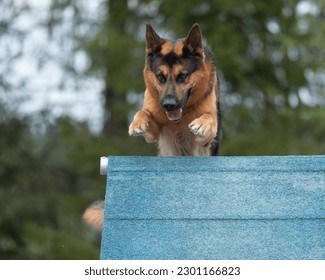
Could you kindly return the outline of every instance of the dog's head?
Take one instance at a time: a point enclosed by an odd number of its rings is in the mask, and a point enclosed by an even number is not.
[[[149,24],[147,24],[146,33],[146,65],[144,70],[144,74],[146,85],[149,90],[158,94],[161,108],[165,111],[169,120],[173,122],[178,122],[182,117],[183,113],[187,106],[196,102],[202,93],[206,92],[205,86],[209,83],[207,80],[207,72],[205,60],[205,55],[200,28],[198,24],[193,25],[186,38],[180,39],[174,42],[160,37]]]

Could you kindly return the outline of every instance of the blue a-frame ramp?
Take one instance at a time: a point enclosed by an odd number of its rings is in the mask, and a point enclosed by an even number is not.
[[[235,259],[325,259],[325,156],[250,157],[117,157],[111,156],[103,160],[108,160],[107,179],[105,210],[101,249],[101,259],[147,259],[151,260],[178,259],[190,260]]]

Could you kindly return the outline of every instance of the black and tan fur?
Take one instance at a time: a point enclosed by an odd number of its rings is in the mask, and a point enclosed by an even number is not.
[[[129,135],[134,136],[142,135],[148,143],[158,143],[159,156],[202,156],[217,155],[221,139],[221,122],[219,104],[219,82],[217,75],[215,61],[212,53],[203,46],[201,32],[198,24],[193,25],[186,38],[180,39],[174,42],[160,37],[148,23],[146,30],[146,61],[143,73],[146,86],[143,108],[136,114],[129,128]],[[85,212],[83,217],[86,222],[99,229],[102,227],[104,212],[103,202],[98,202],[89,207]]]
[[[129,128],[129,135],[143,135],[146,141],[150,143],[158,143],[159,156],[205,156],[217,154],[221,139],[221,132],[219,102],[219,87],[214,57],[203,45],[201,32],[198,24],[194,24],[187,37],[173,42],[169,40],[160,38],[149,24],[146,30],[146,62],[144,70],[144,78],[146,86],[143,108],[135,116]]]

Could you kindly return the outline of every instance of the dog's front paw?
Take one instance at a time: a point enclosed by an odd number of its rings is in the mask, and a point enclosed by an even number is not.
[[[140,111],[134,117],[134,119],[132,123],[130,124],[128,133],[129,133],[130,136],[139,136],[144,135],[147,131],[149,127],[149,119],[147,115]]]
[[[149,116],[144,111],[140,111],[138,112],[137,112],[132,123],[130,124],[128,132],[130,136],[144,136],[145,140],[149,143],[155,143],[158,141],[159,131],[158,127],[153,120],[151,120]]]
[[[200,144],[204,146],[208,146],[212,143],[210,142],[215,138],[217,131],[217,125],[215,121],[214,121],[212,117],[204,116],[204,115],[199,118],[193,120],[188,126],[191,132],[197,136],[196,141]]]
[[[193,122],[188,125],[190,126],[188,126],[191,132],[199,137],[204,137],[205,133],[204,131],[207,129],[203,129],[202,124],[198,123],[195,123]]]

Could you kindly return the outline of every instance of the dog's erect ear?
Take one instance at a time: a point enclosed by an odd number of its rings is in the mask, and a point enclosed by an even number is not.
[[[192,54],[198,54],[203,55],[204,53],[204,51],[202,41],[202,37],[199,25],[196,22],[192,27],[188,34],[189,35],[185,38],[184,45],[184,49],[186,49]]]
[[[146,27],[146,51],[147,55],[156,51],[157,51],[158,48],[160,48],[163,42],[163,41],[156,32],[155,32],[150,24],[147,24]]]

